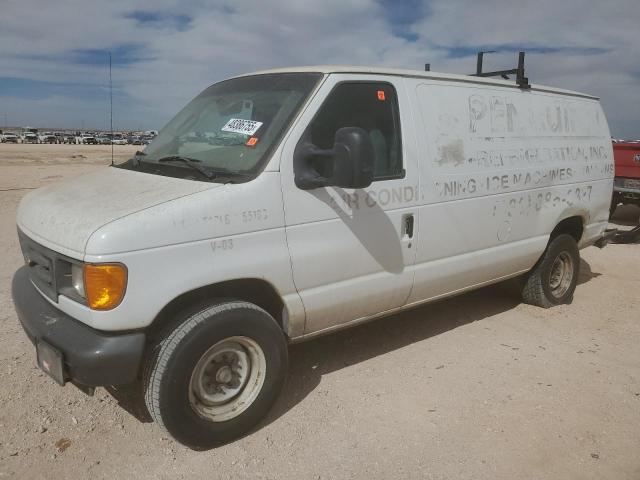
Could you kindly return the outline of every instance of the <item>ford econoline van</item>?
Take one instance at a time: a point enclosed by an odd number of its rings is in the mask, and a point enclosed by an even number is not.
[[[513,277],[521,277],[523,301],[546,308],[572,301],[580,264],[579,249],[604,242],[615,171],[609,129],[597,97],[537,85],[526,89],[507,81],[428,72],[350,67],[308,67],[269,71],[232,78],[207,88],[173,118],[144,150],[123,163],[36,190],[24,197],[18,209],[17,224],[25,265],[14,274],[13,295],[18,317],[35,347],[38,365],[62,386],[69,381],[88,391],[95,386],[141,384],[150,415],[182,444],[202,449],[234,439],[256,425],[272,406],[286,378],[289,344]]]

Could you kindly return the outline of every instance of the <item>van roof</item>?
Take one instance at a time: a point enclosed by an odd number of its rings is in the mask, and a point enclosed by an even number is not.
[[[498,86],[512,88],[520,88],[512,81],[504,80],[491,77],[479,77],[468,75],[441,73],[429,71],[376,67],[328,65],[320,65],[316,66],[311,66],[293,67],[272,69],[248,73],[240,76],[245,76],[262,74],[277,73],[319,72],[324,74],[337,73],[353,73],[387,75],[408,77],[479,84]],[[574,91],[539,85],[532,85],[531,89],[535,91],[552,93],[570,96],[575,96],[598,100],[599,97]]]

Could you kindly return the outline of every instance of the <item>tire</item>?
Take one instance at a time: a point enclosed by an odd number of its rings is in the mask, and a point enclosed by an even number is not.
[[[278,324],[267,312],[255,305],[244,301],[227,301],[191,310],[178,319],[178,326],[166,334],[149,355],[144,377],[145,401],[151,417],[179,442],[195,450],[203,450],[226,443],[245,434],[263,419],[274,403],[284,384],[288,368],[288,354],[286,338]]]
[[[619,203],[617,196],[613,198],[610,207],[610,218],[613,216],[616,210]]]
[[[572,236],[565,234],[560,234],[550,241],[543,255],[531,271],[526,275],[522,293],[523,301],[529,304],[547,308],[557,305],[571,303],[577,283],[579,272],[580,258],[578,248],[575,240]]]

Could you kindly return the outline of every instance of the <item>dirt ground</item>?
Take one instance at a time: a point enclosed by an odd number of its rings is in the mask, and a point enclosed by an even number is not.
[[[157,425],[148,422],[128,393],[99,389],[92,398],[70,385],[62,389],[36,368],[34,349],[20,328],[11,302],[10,279],[22,262],[14,222],[18,201],[31,188],[105,167],[110,161],[111,147],[50,145],[0,145],[0,248],[3,266],[0,272],[0,478],[102,479],[260,478],[279,479],[385,479],[408,478],[439,479],[640,479],[640,245],[611,245],[602,250],[593,247],[583,250],[579,285],[572,304],[545,310],[521,304],[511,283],[500,284],[292,347],[288,384],[270,415],[253,433],[229,445],[206,452],[193,452],[172,441]],[[640,208],[624,206],[614,215],[614,222],[627,228],[638,221]],[[116,158],[125,159],[137,148],[115,146]]]

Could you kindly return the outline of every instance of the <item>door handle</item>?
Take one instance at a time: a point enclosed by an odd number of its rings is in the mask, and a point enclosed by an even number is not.
[[[414,215],[412,214],[408,214],[403,217],[403,235],[409,238],[413,238],[414,226]]]

